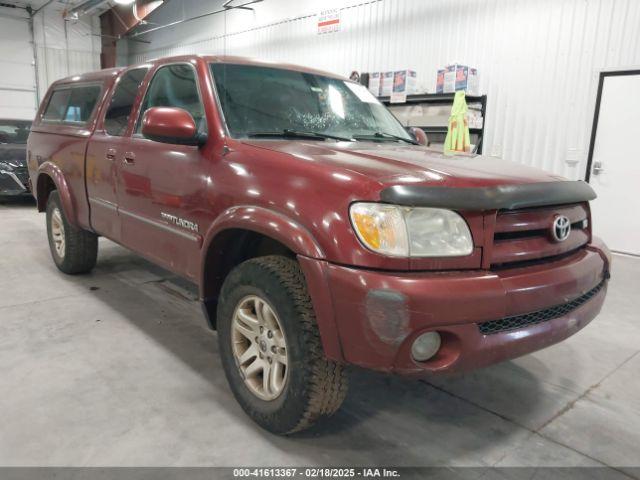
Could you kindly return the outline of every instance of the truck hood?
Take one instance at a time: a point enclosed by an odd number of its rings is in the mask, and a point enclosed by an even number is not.
[[[259,148],[291,155],[304,161],[320,162],[340,173],[345,171],[362,175],[388,185],[395,184],[410,184],[455,187],[477,187],[560,181],[564,178],[540,170],[504,160],[476,155],[465,155],[447,156],[437,151],[420,146],[414,146],[388,142],[335,142],[272,140],[252,140],[242,142]]]

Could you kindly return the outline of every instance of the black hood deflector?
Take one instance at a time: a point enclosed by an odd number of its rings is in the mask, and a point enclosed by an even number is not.
[[[575,203],[593,200],[597,195],[590,185],[582,181],[555,181],[550,182],[495,186],[489,187],[471,187],[461,188],[430,186],[398,185],[389,187],[381,191],[380,197],[383,202],[406,206],[444,208],[459,210],[513,210],[523,208]]]

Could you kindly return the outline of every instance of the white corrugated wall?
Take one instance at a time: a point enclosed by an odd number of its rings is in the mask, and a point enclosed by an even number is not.
[[[575,179],[584,177],[591,124],[595,102],[598,73],[604,69],[624,69],[640,65],[640,0],[390,0],[368,1],[267,0],[255,6],[255,12],[237,11],[196,20],[138,37],[152,43],[128,42],[129,63],[137,63],[153,57],[183,53],[204,53],[242,55],[306,65],[345,74],[353,70],[374,71],[408,68],[417,70],[423,89],[433,92],[437,67],[456,62],[479,67],[482,89],[489,96],[484,153],[514,160]],[[204,13],[223,3],[191,1],[169,2],[148,19],[153,23],[162,24]],[[320,36],[316,32],[317,12],[328,7],[341,7],[342,32]]]
[[[59,4],[53,4],[36,14],[33,20],[35,41],[37,49],[39,90],[41,99],[52,82],[61,78],[100,69],[100,57],[101,47],[99,19],[95,17],[83,17],[79,20],[66,22],[63,18],[63,10]]]
[[[0,118],[23,119],[30,119],[34,116],[36,109],[36,92],[33,59],[34,61],[28,17],[25,12],[15,9],[0,9]]]
[[[16,8],[0,7],[0,117],[9,118],[33,119],[39,102],[51,83],[60,78],[99,69],[101,45],[99,19],[86,17],[76,21],[64,21],[63,16],[63,4],[58,3],[47,6],[33,17],[33,37],[29,23],[29,17],[24,9]]]

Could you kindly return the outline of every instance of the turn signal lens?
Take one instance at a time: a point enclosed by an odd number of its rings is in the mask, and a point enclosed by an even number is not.
[[[357,234],[362,243],[372,250],[392,256],[408,256],[408,242],[405,223],[402,214],[396,207],[382,204],[364,203],[352,205],[350,212],[351,218]]]

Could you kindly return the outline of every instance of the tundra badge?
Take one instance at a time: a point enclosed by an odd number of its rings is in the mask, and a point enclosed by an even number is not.
[[[162,212],[161,213],[162,219],[177,226],[190,230],[194,232],[199,232],[199,225],[195,223],[188,220],[177,217],[177,216]]]

